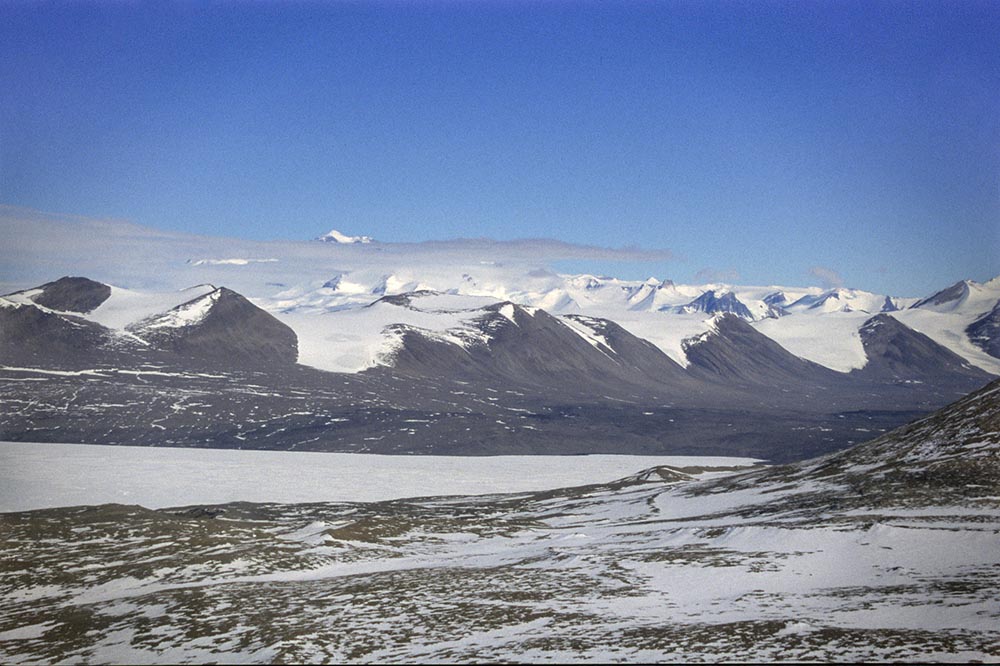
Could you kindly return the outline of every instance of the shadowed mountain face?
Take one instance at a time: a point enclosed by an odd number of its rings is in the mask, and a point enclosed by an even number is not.
[[[844,376],[829,369],[796,356],[792,354],[738,317],[728,314],[716,318],[715,329],[686,343],[684,348],[691,365],[689,369],[690,374],[704,379],[734,381],[747,384],[767,386],[834,385],[842,383]]]
[[[683,367],[671,359],[653,344],[632,334],[613,321],[580,315],[566,315],[566,319],[576,322],[590,330],[603,341],[594,345],[596,349],[601,350],[605,343],[611,353],[611,357],[619,366],[643,375],[659,383],[682,385],[691,383]]]
[[[76,317],[51,312],[27,303],[17,304],[0,304],[0,362],[10,364],[73,368],[84,365],[108,361],[118,356],[113,348],[114,336],[105,328],[95,323]]]
[[[292,365],[297,359],[297,337],[290,328],[234,291],[221,288],[131,326],[127,332],[115,331],[76,315],[50,311],[41,301],[70,311],[90,307],[108,287],[82,278],[65,278],[40,288],[43,292],[19,303],[5,300],[0,304],[0,360],[7,363],[28,363],[45,368],[77,368],[95,364],[126,369],[145,363],[223,368],[262,368]]]
[[[911,306],[913,308],[918,308],[930,306],[940,306],[966,297],[970,291],[968,283],[964,281],[960,281],[949,287],[945,288],[925,299],[919,301]]]
[[[992,356],[1000,358],[1000,302],[998,302],[991,311],[985,314],[967,327],[966,332],[970,340],[984,351]]]
[[[880,311],[883,312],[891,312],[898,311],[899,307],[895,304],[889,296],[886,296]]]
[[[870,380],[887,381],[923,381],[941,385],[956,384],[967,386],[969,391],[992,378],[989,374],[972,366],[961,357],[936,343],[926,336],[902,324],[891,316],[880,314],[866,321],[859,332],[868,360],[866,367],[850,373]]]
[[[62,367],[69,368],[110,361],[133,347],[132,341],[116,339],[110,331],[99,325],[76,315],[89,313],[110,297],[111,290],[109,286],[85,278],[75,277],[64,277],[36,288],[8,295],[21,298],[0,300],[0,362],[18,364],[35,364],[48,367]]]
[[[501,381],[518,384],[558,387],[569,393],[586,392],[589,387],[596,391],[634,391],[638,387],[669,383],[690,384],[690,380],[679,365],[650,343],[634,336],[613,322],[596,318],[573,316],[567,318],[589,332],[591,342],[573,331],[566,323],[542,310],[527,309],[510,303],[501,303],[484,308],[484,313],[470,322],[469,329],[463,332],[465,344],[457,344],[438,335],[407,327],[397,327],[402,341],[393,358],[392,370],[413,375],[427,375]]]
[[[297,359],[297,338],[293,330],[236,292],[223,287],[135,325],[129,330],[155,348],[172,352],[184,358],[196,360],[215,366],[247,367],[262,367],[293,364]]]
[[[53,310],[85,314],[94,310],[110,297],[111,289],[108,285],[81,277],[64,277],[53,282],[47,283],[38,288],[43,290],[38,294],[31,297],[34,302],[45,307]]]

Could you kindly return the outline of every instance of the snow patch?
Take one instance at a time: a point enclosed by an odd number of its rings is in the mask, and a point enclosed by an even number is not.
[[[498,311],[500,314],[509,320],[516,325],[518,324],[515,318],[515,309],[513,304],[507,303],[500,307]]]
[[[200,322],[206,317],[221,295],[221,290],[214,290],[208,294],[183,304],[161,315],[155,317],[143,325],[143,329],[179,328],[196,324]]]
[[[560,318],[560,321],[566,325],[578,335],[594,347],[606,355],[610,356],[615,351],[605,336],[597,332],[594,326],[599,325],[597,321],[589,318],[585,318],[578,316],[565,316]]]
[[[162,292],[141,292],[114,286],[112,284],[110,297],[96,309],[83,317],[109,328],[120,330],[125,328],[129,325],[167,311],[192,299],[209,294],[216,289],[211,285],[201,285],[180,291]]]

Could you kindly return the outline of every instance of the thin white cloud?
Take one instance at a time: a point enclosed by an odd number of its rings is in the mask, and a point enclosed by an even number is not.
[[[188,263],[194,266],[207,265],[237,265],[242,266],[254,263],[273,263],[279,260],[274,258],[262,259],[230,258],[225,259],[206,259],[188,260]]]
[[[843,286],[844,282],[842,277],[836,270],[821,266],[814,266],[809,269],[809,274],[820,281],[823,286],[827,288],[839,288]]]
[[[695,280],[700,283],[736,283],[740,278],[740,274],[733,268],[719,270],[707,267],[698,271],[694,276]]]
[[[250,296],[273,293],[270,283],[287,283],[292,277],[298,284],[325,283],[336,273],[351,272],[421,276],[471,273],[476,279],[503,283],[503,277],[548,268],[560,260],[590,260],[622,262],[668,261],[674,257],[669,250],[630,248],[604,248],[549,239],[510,240],[466,239],[412,243],[373,243],[343,245],[304,239],[300,241],[253,241],[161,231],[128,222],[49,214],[29,209],[0,205],[0,251],[5,259],[0,269],[0,281],[30,286],[68,275],[84,276],[119,286],[140,289],[180,288],[202,282],[222,283]],[[233,270],[233,266],[245,266],[245,270]]]

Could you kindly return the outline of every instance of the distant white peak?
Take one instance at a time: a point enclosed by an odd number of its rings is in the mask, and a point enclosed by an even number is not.
[[[368,236],[351,236],[344,234],[334,229],[316,240],[341,244],[365,244],[373,242],[372,238]]]
[[[583,274],[582,275],[566,276],[566,284],[573,288],[590,290],[599,288],[604,286],[604,281],[609,279],[591,275]]]
[[[817,294],[808,294],[798,299],[785,307],[792,312],[807,311],[822,313],[861,311],[872,313],[876,313],[886,309],[886,297],[862,290],[843,288],[836,288]],[[889,305],[893,306],[890,300]]]
[[[274,263],[279,261],[275,258],[256,259],[252,258],[225,258],[223,259],[189,259],[187,263],[194,266],[209,265],[247,265],[253,263]]]
[[[551,289],[535,301],[535,305],[543,309],[553,311],[575,311],[580,309],[578,304],[564,289]]]
[[[635,290],[645,287],[658,290],[675,288],[675,285],[673,281],[668,279],[662,280],[651,276],[637,286],[633,286],[632,289]],[[633,282],[632,285],[637,284]]]
[[[422,282],[418,280],[409,279],[405,276],[400,276],[395,274],[391,274],[383,277],[370,289],[370,293],[378,295],[394,295],[405,294],[417,291],[436,291],[433,286]]]
[[[696,312],[704,312],[710,314],[721,313],[732,313],[748,320],[754,320],[754,316],[743,302],[738,299],[734,292],[727,289],[711,290],[706,291],[689,303],[675,308],[666,307],[665,309],[684,314],[688,314]]]
[[[937,292],[931,296],[921,300],[910,307],[915,308],[924,308],[941,311],[946,310],[952,310],[964,303],[972,293],[981,291],[982,287],[977,283],[971,280],[963,280]]]
[[[788,302],[786,294],[782,291],[777,291],[766,294],[762,300],[766,305],[773,306],[780,306]]]

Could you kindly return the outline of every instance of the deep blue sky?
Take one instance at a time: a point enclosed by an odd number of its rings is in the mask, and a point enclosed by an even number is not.
[[[638,277],[652,273],[684,282],[717,274],[744,283],[819,283],[808,271],[817,266],[840,275],[849,286],[916,295],[965,277],[984,280],[1000,270],[1000,2],[695,2],[574,4],[555,2],[267,4],[0,3],[0,203],[86,216],[123,218],[158,228],[259,239],[309,238],[333,228],[390,241],[475,237],[549,237],[598,245],[672,249],[679,258],[658,265],[566,266]]]

